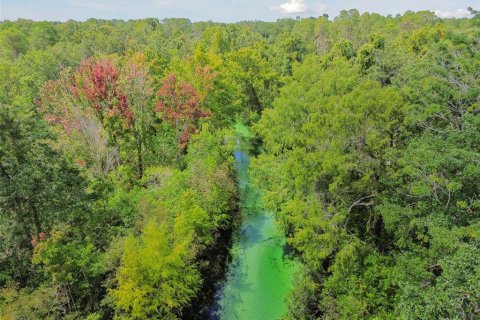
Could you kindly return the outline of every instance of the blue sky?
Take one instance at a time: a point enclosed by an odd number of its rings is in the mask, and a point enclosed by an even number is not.
[[[375,12],[383,14],[393,14],[402,13],[408,10],[426,10],[435,11],[440,17],[461,17],[468,16],[467,7],[480,8],[480,0],[334,0],[192,0],[49,0],[0,0],[0,20],[15,20],[19,18],[27,18],[35,20],[55,20],[62,21],[70,19],[85,20],[91,17],[109,19],[115,18],[124,19],[130,19],[150,17],[162,18],[171,17],[184,17],[196,21],[203,21],[210,20],[222,22],[233,22],[243,20],[258,20],[273,21],[281,17],[310,16],[316,16],[326,13],[334,17],[340,10],[355,8],[363,12]]]

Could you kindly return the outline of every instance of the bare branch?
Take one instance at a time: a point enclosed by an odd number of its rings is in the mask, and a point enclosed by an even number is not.
[[[373,194],[361,198],[354,202],[349,208],[349,212],[351,212],[354,207],[357,206],[369,206],[373,205],[373,201],[365,202],[363,202],[364,200],[375,197],[376,195],[377,194]]]

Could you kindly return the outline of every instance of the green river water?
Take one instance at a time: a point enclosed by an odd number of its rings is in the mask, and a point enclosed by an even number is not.
[[[285,299],[291,287],[294,273],[298,268],[298,264],[285,254],[285,239],[282,233],[277,229],[273,215],[263,210],[258,192],[251,186],[248,172],[250,143],[249,138],[250,134],[248,128],[238,123],[236,129],[239,140],[235,153],[236,167],[241,198],[242,221],[241,226],[234,235],[231,260],[225,281],[219,287],[216,294],[216,304],[212,309],[210,319],[215,320],[272,320],[281,318],[286,312],[286,306]]]

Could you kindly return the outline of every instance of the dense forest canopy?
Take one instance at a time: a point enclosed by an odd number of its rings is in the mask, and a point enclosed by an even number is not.
[[[250,173],[268,210],[273,212],[294,256],[302,264],[289,297],[286,319],[480,319],[480,12],[470,8],[472,19],[440,19],[431,12],[410,12],[394,17],[348,10],[333,18],[282,19],[275,22],[247,21],[231,24],[191,21],[187,19],[97,20],[57,22],[9,21],[0,22],[0,319],[203,319],[213,300],[213,289],[225,273],[232,231],[242,222],[233,154],[236,144],[234,125],[239,122],[252,127],[256,149]]]

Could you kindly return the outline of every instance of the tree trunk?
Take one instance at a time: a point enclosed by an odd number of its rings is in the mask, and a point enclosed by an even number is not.
[[[136,141],[137,147],[137,176],[139,180],[143,177],[143,147],[141,137],[139,133],[137,132],[135,132]]]

